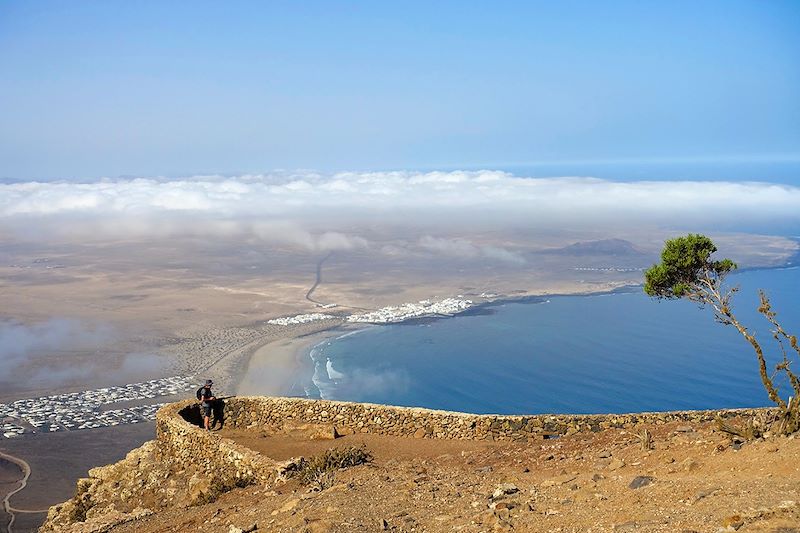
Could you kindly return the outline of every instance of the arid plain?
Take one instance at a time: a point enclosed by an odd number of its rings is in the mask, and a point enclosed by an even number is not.
[[[20,342],[5,361],[0,386],[0,402],[110,386],[173,375],[213,378],[224,394],[234,394],[246,381],[246,393],[254,393],[253,378],[247,379],[251,356],[261,347],[259,365],[267,365],[273,378],[258,391],[263,394],[288,394],[303,362],[296,359],[311,334],[342,325],[338,320],[287,326],[268,324],[268,319],[318,311],[321,305],[336,304],[324,312],[341,315],[426,299],[437,300],[460,295],[479,303],[538,295],[602,292],[641,283],[642,270],[655,261],[664,240],[675,233],[663,231],[496,231],[480,233],[418,233],[373,227],[360,245],[344,244],[312,249],[248,240],[191,236],[174,239],[37,238],[6,235],[0,243],[0,291],[3,303],[0,318],[7,328],[4,343]],[[31,434],[0,441],[0,449],[29,462],[33,471],[30,487],[14,496],[13,504],[19,509],[35,509],[70,498],[74,480],[92,466],[117,460],[152,434],[151,422],[136,426],[64,432],[57,435]],[[781,237],[738,234],[713,234],[722,254],[734,258],[743,267],[776,267],[797,254],[797,242]],[[101,452],[82,456],[87,435],[103,433]],[[2,491],[12,486],[16,466],[4,463]],[[16,529],[37,524],[45,515],[30,514],[20,518]],[[51,483],[42,483],[42,468],[46,471]],[[46,457],[35,450],[48,449]]]
[[[54,336],[52,342],[4,362],[0,400],[6,401],[40,392],[106,386],[173,373],[196,373],[206,370],[232,351],[302,334],[293,328],[265,324],[269,318],[319,311],[319,304],[337,304],[326,312],[340,315],[425,299],[436,300],[460,295],[478,302],[538,295],[600,292],[641,283],[642,270],[655,261],[667,232],[645,236],[581,233],[454,235],[437,236],[432,244],[417,236],[400,238],[388,232],[370,236],[369,246],[331,250],[307,250],[289,246],[200,238],[131,241],[51,242],[5,238],[0,273],[3,306],[0,315],[4,323],[30,329],[26,333]],[[796,241],[780,237],[731,234],[714,236],[722,254],[734,258],[743,267],[779,267],[798,251]],[[232,393],[240,377],[219,375]],[[472,249],[503,250],[497,257],[472,254]],[[307,293],[316,283],[318,266],[320,277],[312,296]],[[59,329],[56,321],[68,321],[68,327]]]

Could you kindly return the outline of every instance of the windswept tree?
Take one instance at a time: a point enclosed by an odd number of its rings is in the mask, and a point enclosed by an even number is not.
[[[667,240],[661,255],[661,263],[654,265],[645,272],[644,292],[650,296],[661,299],[687,299],[712,310],[716,321],[734,327],[752,347],[756,354],[761,380],[771,401],[778,407],[778,416],[775,422],[775,429],[780,433],[788,434],[800,430],[800,380],[791,368],[791,360],[786,345],[800,357],[800,349],[796,336],[788,334],[779,323],[764,291],[759,291],[760,303],[758,310],[770,323],[772,335],[782,353],[782,360],[776,365],[774,374],[770,375],[763,348],[755,335],[737,319],[732,310],[731,301],[739,287],[723,287],[724,278],[738,266],[730,259],[714,260],[710,257],[717,249],[712,240],[703,235],[690,234],[686,236]],[[776,381],[779,376],[786,377],[795,395],[784,401],[779,392]]]

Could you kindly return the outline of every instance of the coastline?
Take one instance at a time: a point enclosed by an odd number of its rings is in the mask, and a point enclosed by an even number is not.
[[[414,318],[386,324],[350,323],[338,320],[336,324],[310,323],[289,327],[276,336],[271,336],[262,344],[251,350],[248,357],[239,365],[240,369],[233,378],[236,395],[308,397],[307,390],[315,369],[310,354],[315,347],[325,342],[380,326],[393,326],[412,325],[486,312],[491,313],[491,308],[510,303],[545,303],[549,297],[570,296],[595,296],[633,292],[637,286],[626,285],[605,290],[574,293],[557,293],[514,297],[505,296],[478,303],[463,312],[450,316],[440,315]]]
[[[304,382],[310,381],[313,369],[309,355],[314,346],[331,338],[338,337],[344,332],[360,329],[345,323],[339,322],[335,324],[326,324],[323,328],[319,325],[305,324],[287,329],[284,335],[270,340],[252,351],[236,381],[235,387],[237,395],[250,395],[306,397]]]
[[[30,471],[25,461],[9,454],[0,451],[0,473],[5,481],[0,484],[0,501],[2,504],[0,507],[0,515],[8,525],[13,525],[16,517],[14,508],[10,504],[11,497],[25,488]]]
[[[310,355],[312,350],[319,344],[339,337],[344,333],[354,333],[377,326],[398,325],[414,325],[463,316],[493,313],[494,308],[507,304],[535,304],[546,303],[550,298],[569,297],[590,297],[632,293],[641,290],[642,283],[602,288],[592,288],[583,291],[514,295],[503,295],[477,303],[465,311],[450,316],[436,315],[414,318],[383,324],[337,322],[332,324],[310,323],[289,327],[265,339],[255,347],[250,349],[248,354],[238,362],[236,371],[232,377],[232,387],[239,395],[258,395],[308,397],[305,386],[311,381],[314,370]],[[732,275],[765,270],[779,270],[796,268],[800,262],[800,250],[782,264],[768,267],[753,267],[737,269]]]
[[[518,296],[503,295],[497,298],[478,303],[467,310],[454,316],[467,315],[474,311],[490,308],[508,303],[527,304],[543,303],[550,298],[574,296],[590,297],[632,293],[642,289],[644,283],[626,284],[606,289],[571,292],[559,292],[536,294],[529,294]],[[789,256],[783,264],[771,266],[762,266],[738,268],[731,272],[731,276],[752,272],[793,269],[800,268],[800,248],[793,255]],[[789,237],[800,245],[800,238]],[[427,318],[434,319],[451,318],[438,316]],[[415,321],[414,320],[404,321],[396,324],[409,323]]]
[[[250,328],[259,329],[262,333],[258,338],[232,349],[222,349],[200,372],[212,374],[216,380],[222,378],[220,384],[233,393],[243,395],[262,395],[314,397],[306,394],[303,383],[310,381],[315,368],[309,354],[311,350],[321,343],[332,341],[344,335],[373,328],[383,324],[349,323],[339,320],[262,329],[261,323],[251,324]],[[508,303],[525,304],[543,303],[552,298],[568,296],[591,297],[636,292],[641,290],[641,284],[627,284],[614,287],[574,287],[583,290],[572,292],[568,290],[536,294],[505,294],[476,303],[464,312],[449,316],[420,317],[387,325],[411,325],[480,313],[494,313],[493,309]],[[16,495],[19,505],[24,508],[27,501],[41,491],[39,480]],[[736,273],[754,270],[778,270],[796,267],[797,263],[791,260],[779,266],[743,269]],[[31,465],[34,470],[45,471],[40,465]],[[24,515],[24,520],[34,520],[35,515]],[[122,445],[120,449],[130,449],[129,445]],[[63,435],[67,439],[73,435]],[[117,432],[109,430],[109,434]]]
[[[370,329],[382,324],[348,323],[338,319],[321,322],[270,328],[259,322],[239,327],[260,331],[259,337],[232,349],[221,349],[200,372],[212,375],[216,381],[220,377],[224,378],[219,382],[232,393],[244,395],[307,396],[302,386],[303,379],[309,381],[315,369],[309,355],[311,350],[320,343],[333,340],[346,334]],[[565,291],[535,294],[506,294],[477,303],[465,311],[451,316],[420,317],[386,325],[411,325],[480,313],[494,313],[493,309],[507,303],[528,304],[544,303],[550,298],[569,296],[587,297],[629,293],[641,291],[641,284],[627,284],[614,287],[574,287],[581,290],[573,292]],[[40,480],[14,497],[23,509],[27,502],[22,500],[42,493]],[[778,266],[742,269],[736,273],[743,273],[755,270],[780,270],[797,267],[797,263],[790,261]],[[31,462],[34,471],[45,472],[46,468]],[[78,435],[65,434],[54,437],[70,438]],[[130,449],[130,445],[119,442],[120,448]],[[34,521],[35,515],[18,517]],[[106,432],[116,435],[118,428]],[[25,457],[24,452],[17,456]]]

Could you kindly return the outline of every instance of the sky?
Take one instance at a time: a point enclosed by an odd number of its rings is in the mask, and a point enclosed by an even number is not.
[[[614,179],[614,165],[643,164],[693,166],[720,163],[732,168],[755,167],[752,173],[737,172],[730,180],[769,179],[759,166],[789,165],[777,182],[800,184],[800,3],[796,1],[709,1],[521,2],[314,2],[8,1],[0,3],[0,178],[17,181],[90,180],[136,176],[248,175],[280,169],[315,169],[323,172],[449,169],[539,169],[539,175],[575,168],[577,173]]]

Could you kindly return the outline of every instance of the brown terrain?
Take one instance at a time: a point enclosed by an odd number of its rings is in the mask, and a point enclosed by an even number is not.
[[[525,260],[519,263],[441,256],[407,242],[401,256],[380,251],[402,243],[401,234],[374,230],[372,248],[331,253],[216,239],[129,241],[83,240],[59,242],[22,241],[0,234],[0,285],[3,301],[0,323],[16,334],[41,339],[35,348],[4,361],[4,372],[0,376],[0,402],[105,386],[126,384],[167,375],[207,374],[232,392],[242,378],[250,351],[279,338],[295,337],[295,332],[265,324],[271,318],[319,311],[318,303],[338,305],[329,312],[342,315],[425,299],[438,300],[459,295],[481,302],[538,295],[604,292],[641,283],[641,270],[656,260],[666,232],[630,232],[629,239],[595,239],[600,236],[589,231],[574,235],[492,234],[470,237],[484,245],[505,246]],[[799,251],[797,242],[779,236],[714,235],[722,252],[746,267],[770,267],[784,264]],[[257,390],[257,394],[287,394],[286,390]]]
[[[270,485],[234,488],[208,502],[154,501],[145,487],[158,461],[145,446],[134,459],[143,471],[131,475],[141,480],[142,493],[129,495],[124,508],[140,507],[122,523],[97,518],[59,531],[106,531],[134,533],[192,531],[235,533],[242,531],[299,532],[365,532],[380,531],[415,532],[486,531],[576,532],[727,532],[800,533],[800,438],[775,437],[744,443],[732,440],[709,423],[689,425],[675,422],[640,428],[634,433],[618,428],[529,442],[451,440],[359,434],[323,439],[315,434],[300,432],[269,433],[259,430],[226,429],[213,435],[231,440],[279,461],[297,456],[314,457],[333,447],[364,446],[374,457],[369,463],[335,471],[320,483],[303,485],[294,477]],[[648,450],[639,436],[647,428],[653,442]]]
[[[0,322],[31,337],[42,335],[49,341],[6,362],[0,377],[0,402],[127,383],[175,374],[211,377],[225,394],[292,395],[301,347],[332,324],[268,325],[269,318],[319,310],[315,302],[306,298],[312,287],[314,301],[339,304],[332,312],[341,314],[422,299],[437,299],[461,294],[480,302],[480,293],[492,293],[491,299],[511,299],[528,295],[605,291],[641,282],[640,268],[650,266],[668,233],[642,230],[621,235],[632,241],[608,240],[599,231],[552,235],[490,233],[472,238],[478,244],[501,246],[525,258],[522,264],[438,255],[417,245],[417,240],[387,231],[370,236],[371,247],[325,253],[283,246],[212,239],[157,240],[153,242],[84,240],[49,243],[0,236],[4,255],[0,270],[0,289],[4,301]],[[32,434],[0,442],[2,450],[31,464],[29,486],[12,496],[11,505],[24,510],[39,510],[69,497],[75,480],[91,467],[115,460],[148,437],[137,431],[116,427],[89,432],[68,432],[63,436]],[[494,472],[476,477],[485,480],[480,487],[458,489],[471,501],[453,500],[453,523],[433,520],[442,513],[407,512],[428,530],[447,531],[463,522],[464,528],[489,526],[471,526],[474,516],[490,509],[471,506],[503,483],[503,464],[481,459],[481,450],[456,449],[451,463],[439,457],[447,452],[418,457],[433,469],[440,463],[458,479],[475,476],[470,461],[493,465]],[[748,267],[778,266],[797,253],[797,242],[775,236],[714,235],[722,251]],[[375,441],[373,465],[337,473],[338,478],[383,470],[391,477],[417,479],[401,458],[390,463]],[[394,528],[403,524],[390,511],[372,504],[361,528],[368,531],[384,518]],[[0,463],[0,498],[18,486],[19,468]],[[395,494],[396,483],[378,479],[346,489],[344,500],[359,500],[348,493],[366,485],[373,494]],[[536,476],[545,476],[531,463],[511,501],[526,501]],[[521,505],[509,511],[516,528],[558,520],[558,515],[520,517]],[[17,513],[14,532],[27,531],[41,523],[43,514]],[[359,529],[346,524],[346,506],[342,516],[306,515],[330,521],[342,531]],[[501,450],[519,454],[520,465],[534,460],[536,450],[512,446]],[[588,451],[585,460],[558,465],[568,473],[592,462]],[[282,500],[288,489],[277,487],[282,495],[256,498],[266,507]],[[252,487],[223,494],[217,505],[253,491]],[[92,437],[109,444],[101,455],[85,443]],[[308,493],[337,506],[335,492]],[[68,335],[53,331],[65,322],[73,324]],[[274,515],[265,507],[270,520],[283,521],[285,512]],[[414,456],[420,443],[413,441],[407,457]],[[172,472],[170,479],[179,484],[188,480]],[[227,531],[220,520],[208,526]],[[298,455],[310,454],[297,442]],[[0,511],[0,530],[8,517]],[[457,239],[465,236],[456,233],[440,236]],[[171,511],[164,509],[158,516],[166,519]],[[194,508],[202,517],[206,505]],[[446,489],[431,493],[441,499]],[[353,508],[353,517],[366,510]],[[401,256],[389,251],[402,248]]]

